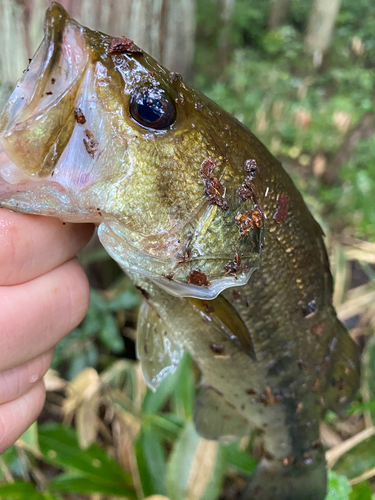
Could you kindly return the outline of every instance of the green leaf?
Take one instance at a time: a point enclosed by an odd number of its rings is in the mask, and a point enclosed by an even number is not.
[[[149,389],[143,401],[143,410],[145,414],[152,414],[156,413],[161,410],[171,396],[175,388],[178,381],[177,373],[175,373],[170,375],[163,380],[155,393]]]
[[[152,425],[144,425],[137,440],[135,447],[139,473],[145,497],[156,494],[166,495],[165,477],[166,473],[165,452],[159,436]]]
[[[139,294],[134,291],[126,290],[109,301],[107,306],[109,310],[113,311],[117,311],[121,309],[132,309],[136,307],[141,303],[142,299]]]
[[[16,447],[13,445],[4,452],[1,456],[1,458],[4,462],[6,467],[12,472],[20,476],[25,472],[25,468],[24,464],[19,460],[19,456]],[[0,465],[0,479],[4,478],[4,474]]]
[[[368,483],[364,482],[353,486],[353,487],[352,491],[349,496],[349,500],[372,500],[372,490]]]
[[[144,420],[153,425],[156,431],[161,438],[171,442],[173,442],[180,434],[185,425],[185,421],[177,417],[176,415],[168,413],[164,413],[160,415],[156,414],[152,415],[146,415]]]
[[[336,473],[332,471],[329,471],[328,478],[328,489],[327,493],[326,500],[349,500],[349,495],[351,491],[351,487],[347,478]]]
[[[375,401],[375,336],[372,336],[366,344],[363,355],[361,392],[365,403],[370,405],[367,411],[373,425],[374,425],[375,421],[375,409],[370,403]]]
[[[0,499],[23,500],[45,500],[45,496],[41,493],[37,491],[33,484],[19,481],[14,483],[0,486]]]
[[[167,493],[171,500],[185,500],[194,494],[194,499],[205,500],[216,500],[221,492],[221,485],[224,473],[224,462],[220,446],[217,442],[204,440],[196,432],[193,424],[189,423],[176,442],[167,465]]]
[[[353,479],[360,476],[369,470],[375,468],[375,436],[371,436],[351,449],[340,458],[333,467],[334,471],[345,476],[349,479]]]
[[[172,404],[174,412],[181,418],[187,420],[191,420],[194,411],[195,391],[195,383],[192,370],[193,362],[191,356],[185,352],[176,371],[176,386],[173,393]]]
[[[110,351],[117,353],[124,351],[125,345],[124,340],[121,336],[119,332],[119,327],[117,322],[111,313],[104,315],[101,327],[99,331],[99,338]]]
[[[98,493],[113,496],[125,497],[129,500],[136,500],[137,496],[133,488],[127,488],[120,484],[112,483],[105,484],[102,482],[102,478],[94,479],[85,475],[81,475],[73,473],[69,473],[65,474],[61,474],[52,479],[49,483],[49,489],[51,492],[84,494],[85,493],[89,494]]]
[[[116,462],[106,455],[102,449],[95,445],[91,445],[87,450],[80,449],[74,429],[57,424],[45,424],[39,427],[39,442],[41,451],[45,460],[59,467],[65,468],[70,472],[69,479],[80,480],[84,477],[87,482],[92,483],[92,491],[104,492],[104,490],[111,493],[125,496],[129,495],[129,491],[133,491],[132,481],[130,477]]]
[[[221,447],[223,454],[225,460],[228,466],[234,466],[238,471],[248,475],[252,473],[255,469],[258,462],[252,457],[247,453],[238,449],[238,442],[235,442],[228,445],[222,445]]]
[[[31,451],[35,454],[39,452],[38,435],[38,426],[37,422],[34,422],[22,435],[19,439],[25,443],[30,451]]]

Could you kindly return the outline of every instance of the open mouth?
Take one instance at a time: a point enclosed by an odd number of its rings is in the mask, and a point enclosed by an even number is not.
[[[55,3],[47,10],[44,28],[44,39],[24,73],[2,114],[0,121],[0,143],[11,160],[27,175],[34,177],[46,177],[52,172],[71,135],[74,125],[73,111],[75,99],[85,67],[88,61],[88,54],[81,27],[73,21],[62,7]]]

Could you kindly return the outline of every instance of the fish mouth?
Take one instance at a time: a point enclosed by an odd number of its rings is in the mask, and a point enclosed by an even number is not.
[[[72,133],[75,123],[73,110],[75,100],[89,56],[83,33],[83,28],[69,17],[68,13],[58,3],[52,3],[46,13],[44,25],[44,38],[10,98],[0,118],[0,144],[10,158],[28,177],[46,177],[51,174]]]

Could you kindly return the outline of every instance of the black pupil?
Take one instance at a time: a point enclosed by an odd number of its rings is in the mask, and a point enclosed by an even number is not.
[[[137,107],[139,115],[146,121],[150,123],[156,122],[158,120],[162,117],[164,112],[162,102],[158,99],[148,97],[144,96],[141,100],[137,102]]]
[[[161,130],[169,128],[174,122],[176,118],[176,109],[174,101],[170,98],[168,94],[161,89],[149,88],[145,87],[134,93],[130,100],[129,110],[132,118],[139,124],[147,128],[157,130]]]

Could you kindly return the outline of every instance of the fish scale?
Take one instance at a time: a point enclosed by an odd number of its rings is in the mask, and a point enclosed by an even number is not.
[[[322,232],[287,173],[259,140],[237,120],[160,65],[126,38],[115,38],[84,28],[71,19],[62,7],[54,2],[47,11],[44,41],[14,91],[0,119],[0,206],[17,211],[52,216],[68,221],[97,223],[99,238],[110,255],[122,266],[144,296],[138,327],[138,353],[147,382],[154,390],[177,366],[184,350],[190,353],[203,374],[194,416],[197,431],[205,438],[227,442],[248,434],[253,427],[262,441],[261,460],[243,493],[243,500],[324,500],[326,492],[326,474],[323,448],[319,440],[319,422],[327,409],[340,412],[349,405],[359,385],[359,351],[336,316],[332,303],[332,280]]]

